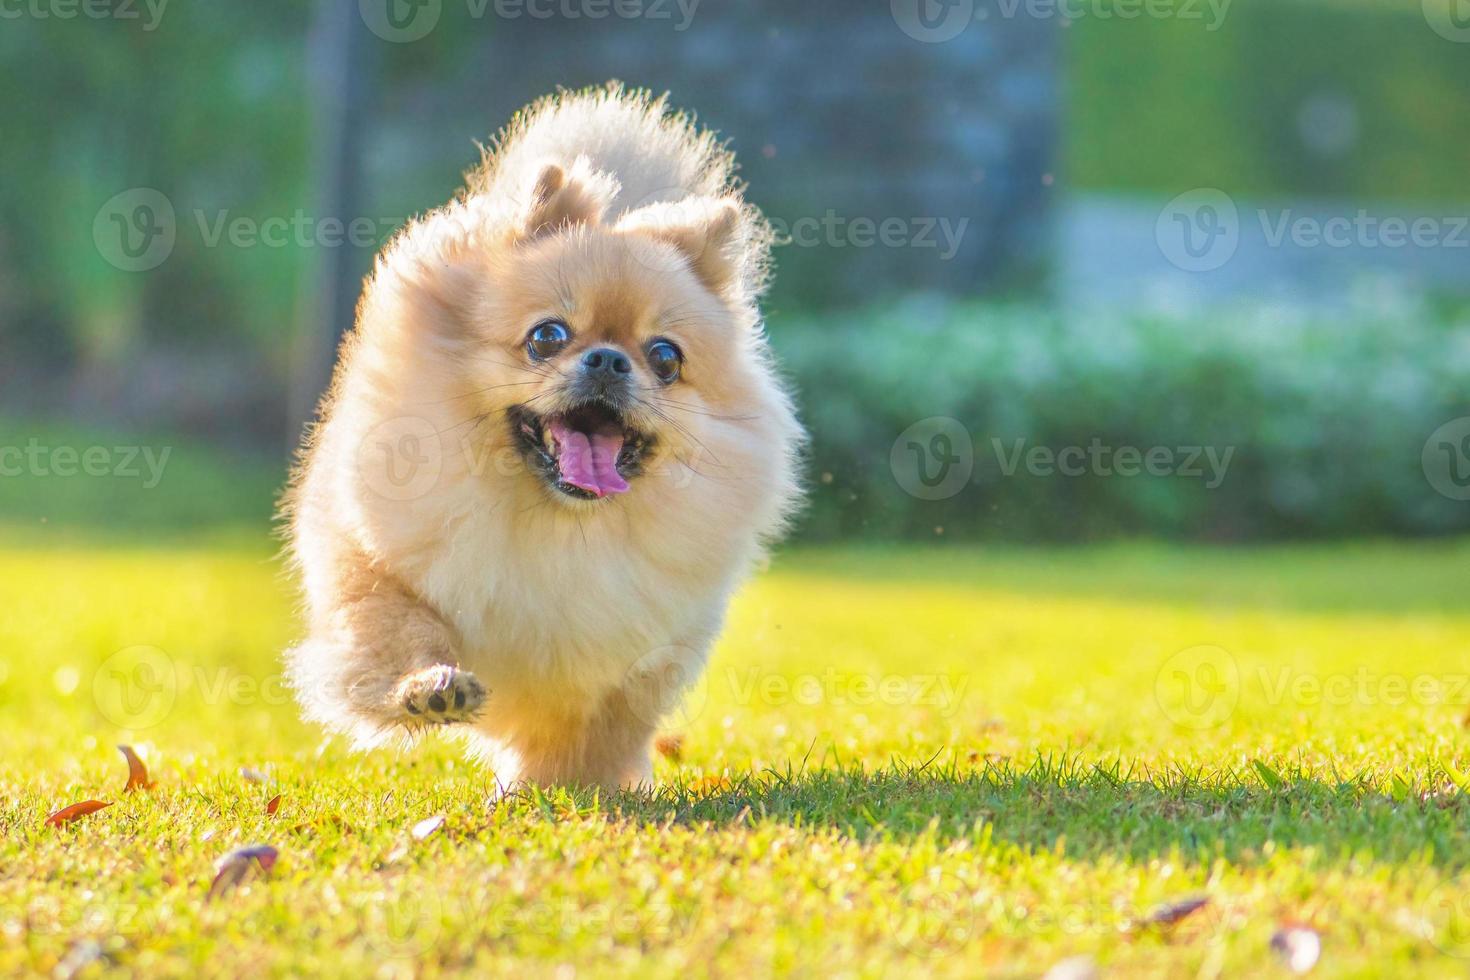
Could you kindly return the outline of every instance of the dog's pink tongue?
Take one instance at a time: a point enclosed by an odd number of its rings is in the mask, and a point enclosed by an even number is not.
[[[593,433],[589,435],[556,422],[551,424],[551,432],[560,449],[558,460],[562,477],[566,482],[592,493],[599,498],[628,491],[629,486],[616,469],[616,462],[623,443],[623,435],[616,433]]]

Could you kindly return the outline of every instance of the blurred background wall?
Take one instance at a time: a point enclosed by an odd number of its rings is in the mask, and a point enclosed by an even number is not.
[[[9,92],[0,119],[0,442],[143,438],[176,446],[172,498],[123,487],[0,480],[0,505],[23,517],[57,515],[71,498],[90,520],[164,525],[219,519],[264,520],[322,355],[342,325],[321,296],[334,266],[356,277],[404,218],[445,201],[495,130],[526,102],[555,89],[619,80],[670,94],[731,140],[754,198],[784,232],[768,323],[814,433],[807,536],[1081,538],[1140,533],[1212,539],[1442,533],[1470,528],[1470,319],[1467,315],[1470,14],[1451,0],[879,0],[804,3],[673,0],[349,0],[329,4],[30,0],[0,9],[0,64]],[[1096,445],[1109,451],[1171,449],[1172,469],[1120,479],[1110,462],[1064,476],[1024,454]],[[1226,462],[1218,480],[1181,473],[1190,450]],[[354,82],[334,91],[332,80],[350,62]],[[345,172],[330,163],[347,141]]]

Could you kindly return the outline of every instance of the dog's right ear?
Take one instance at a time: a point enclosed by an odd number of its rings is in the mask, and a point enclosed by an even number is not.
[[[579,158],[568,171],[556,163],[546,164],[541,170],[532,188],[527,205],[517,224],[517,237],[522,240],[530,240],[578,225],[591,225],[599,223],[618,189],[616,182],[608,175],[594,171],[584,158]]]

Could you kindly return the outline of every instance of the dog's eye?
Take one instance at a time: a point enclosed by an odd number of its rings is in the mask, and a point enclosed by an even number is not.
[[[683,361],[683,354],[676,345],[666,340],[656,340],[647,347],[647,357],[653,371],[659,380],[666,384],[671,383],[678,378]]]
[[[527,348],[533,359],[546,359],[558,353],[567,346],[571,339],[571,332],[565,324],[559,321],[551,320],[537,325],[529,334],[527,340]]]

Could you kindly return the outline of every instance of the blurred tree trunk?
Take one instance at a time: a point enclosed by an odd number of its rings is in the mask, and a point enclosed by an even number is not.
[[[359,16],[357,4],[346,0],[319,0],[306,54],[313,102],[314,159],[312,216],[318,223],[335,218],[344,229],[364,213],[362,162],[365,108],[371,85],[371,51],[365,26]],[[340,338],[351,328],[361,281],[370,260],[370,252],[344,235],[340,245],[314,249],[301,303],[301,325],[296,337],[287,439],[293,447],[298,443],[303,426],[314,419],[318,401],[329,382]]]

